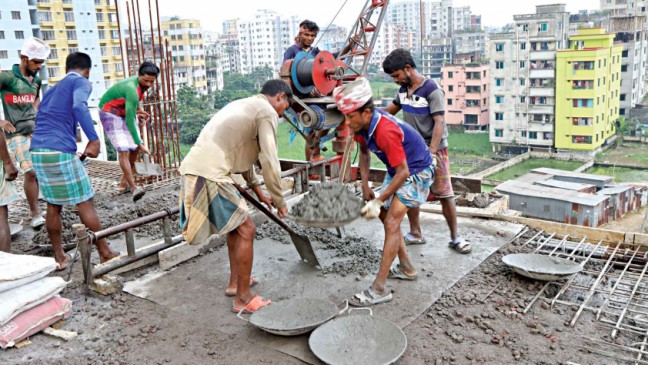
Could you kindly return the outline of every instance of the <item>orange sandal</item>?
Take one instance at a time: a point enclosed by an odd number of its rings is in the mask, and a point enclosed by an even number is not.
[[[232,312],[237,313],[241,312],[244,313],[253,313],[266,306],[270,305],[273,302],[270,300],[264,300],[261,296],[257,295],[244,307],[233,305],[232,308]]]

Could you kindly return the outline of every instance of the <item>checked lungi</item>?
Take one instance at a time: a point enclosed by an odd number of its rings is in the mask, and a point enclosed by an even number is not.
[[[183,235],[187,243],[196,244],[204,242],[213,234],[223,235],[236,229],[245,222],[249,214],[249,209],[244,199],[233,185],[225,182],[219,183],[198,176],[186,174],[181,179],[180,202],[180,223]]]
[[[99,112],[100,120],[104,130],[115,150],[119,152],[133,151],[138,148],[127,126],[124,118],[114,114],[100,110]],[[140,134],[136,123],[135,128],[137,129],[137,133]]]
[[[94,197],[94,193],[91,182],[83,164],[76,154],[63,153],[58,151],[47,149],[35,149],[31,151],[32,159],[39,185],[44,200],[55,205],[75,205],[86,201]]]

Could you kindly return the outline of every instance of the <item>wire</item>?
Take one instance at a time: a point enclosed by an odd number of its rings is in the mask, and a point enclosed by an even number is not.
[[[317,40],[314,45],[313,44],[309,50],[309,54],[315,49],[320,40],[323,39],[325,34],[330,30],[331,26],[339,14],[346,4],[348,0],[344,0],[343,4],[341,6],[329,24],[326,29],[322,34]]]

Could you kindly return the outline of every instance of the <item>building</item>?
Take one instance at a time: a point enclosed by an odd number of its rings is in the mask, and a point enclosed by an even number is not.
[[[407,30],[413,32],[414,37],[413,42],[414,46],[412,51],[418,54],[421,41],[421,36],[424,38],[443,38],[450,37],[453,31],[452,24],[454,16],[452,5],[452,0],[442,0],[438,1],[422,0],[407,0],[391,3],[387,9],[387,13],[384,21],[389,24],[405,26]],[[463,19],[463,12],[460,11],[458,16]],[[423,19],[420,18],[423,13]]]
[[[393,50],[401,48],[410,50],[416,46],[414,42],[415,36],[413,31],[409,30],[404,26],[384,23],[377,37],[375,45],[371,57],[370,64],[377,66],[380,72],[382,69],[382,62]]]
[[[217,41],[215,42],[205,44],[205,56],[207,84],[208,93],[210,94],[220,90],[223,90],[224,86],[223,70],[221,61],[222,51],[222,45]]]
[[[438,81],[441,79],[441,69],[444,64],[452,63],[454,56],[454,46],[451,38],[437,38],[435,39],[429,38],[423,40],[421,60],[419,70],[422,74]]]
[[[592,28],[590,29],[581,29],[577,35],[571,36],[569,49],[557,51],[556,94],[556,131],[555,146],[557,150],[575,150],[593,154],[610,138],[614,136],[619,115],[620,88],[621,82],[621,55],[623,46],[614,44],[614,34],[605,33],[604,28]]]
[[[192,87],[200,94],[204,95],[208,94],[206,65],[204,43],[200,21],[195,19],[181,19],[177,17],[162,19],[162,27],[163,35],[169,43],[173,56],[173,67],[176,91],[182,87]]]
[[[446,104],[445,120],[447,124],[454,125],[463,125],[466,130],[482,130],[488,128],[489,120],[489,93],[490,89],[489,80],[489,64],[467,63],[465,64],[450,64],[442,66],[442,72],[441,85],[445,92]]]
[[[93,90],[88,102],[89,107],[98,107],[100,98],[107,89],[118,81],[125,77],[117,23],[116,7],[111,0],[42,0],[37,2],[38,15],[41,31],[41,38],[48,43],[52,50],[49,58],[46,63],[48,72],[48,84],[52,86],[65,77],[65,60],[69,54],[77,51],[87,53],[93,61],[93,66],[90,75]]]
[[[465,31],[458,31],[453,34],[454,50],[455,55],[464,54],[479,54],[478,58],[474,60],[476,62],[486,58],[487,56],[486,50],[487,36],[485,32]]]
[[[648,0],[600,0],[600,9],[609,12],[613,16],[641,15],[648,15]]]
[[[256,68],[267,66],[277,71],[282,64],[284,51],[295,42],[295,38],[299,32],[299,24],[301,20],[295,16],[287,18],[282,17],[273,10],[261,9],[256,12],[251,20],[238,22],[238,30],[241,73],[245,74],[249,74]]]
[[[25,39],[33,36],[40,38],[40,33],[38,21],[36,5],[24,0],[4,0],[0,12],[0,70],[7,70],[11,69],[13,65],[19,63],[20,59],[20,51]],[[46,70],[41,73],[41,79],[47,79]]]
[[[569,14],[565,10],[565,4],[537,5],[535,14],[514,15],[515,25],[511,32],[492,34],[489,43],[491,77],[490,104],[490,140],[495,150],[551,149],[554,143],[555,99],[555,52],[566,47],[569,24]]]

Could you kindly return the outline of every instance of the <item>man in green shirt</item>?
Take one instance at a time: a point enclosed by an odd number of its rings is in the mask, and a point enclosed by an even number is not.
[[[0,92],[4,113],[4,120],[0,120],[0,126],[5,134],[9,152],[12,158],[19,166],[20,170],[24,175],[24,190],[30,208],[31,218],[31,225],[34,229],[46,223],[38,206],[39,187],[29,151],[36,113],[40,100],[39,95],[41,88],[41,79],[37,76],[50,52],[49,46],[39,39],[32,37],[25,42],[21,50],[20,63],[13,66],[11,70],[7,70],[0,73]]]
[[[146,60],[139,68],[138,75],[122,80],[111,87],[101,98],[99,106],[100,110],[99,115],[105,132],[119,156],[119,162],[123,173],[120,188],[126,191],[131,190],[134,202],[141,199],[145,193],[143,189],[135,185],[132,170],[139,151],[145,154],[149,153],[148,147],[142,142],[136,121],[136,117],[145,122],[151,117],[141,109],[139,104],[145,93],[155,82],[160,71],[156,65]]]

